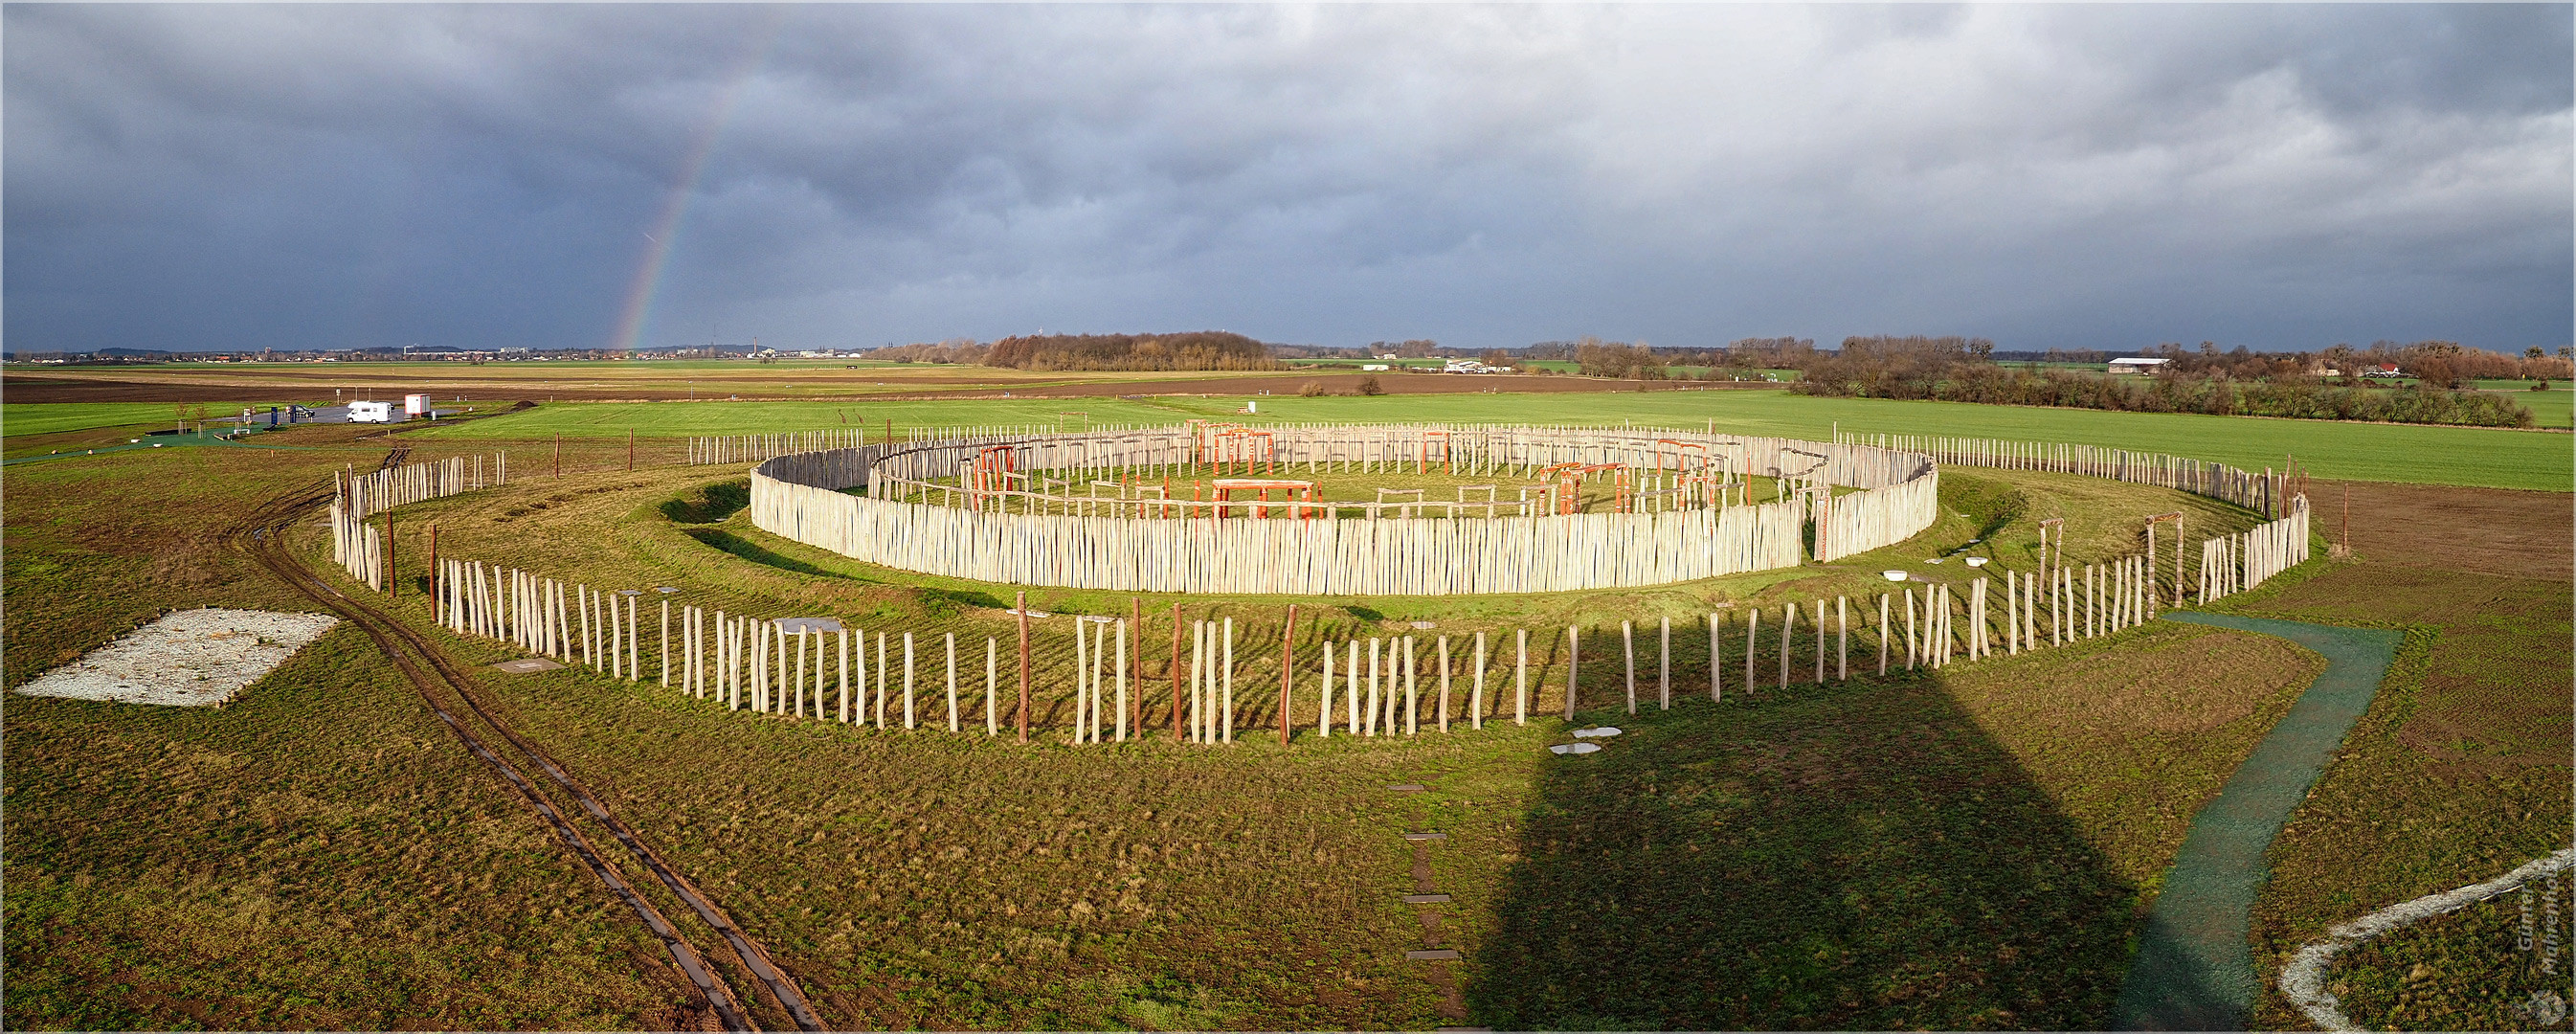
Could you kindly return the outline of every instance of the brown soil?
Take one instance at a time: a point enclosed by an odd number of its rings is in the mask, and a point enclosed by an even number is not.
[[[2535,491],[2357,482],[2350,483],[2349,542],[2365,561],[2564,582],[2576,577],[2576,494]],[[2330,542],[2340,540],[2345,517],[2343,482],[2312,482],[2311,495],[2318,503],[2314,527]]]

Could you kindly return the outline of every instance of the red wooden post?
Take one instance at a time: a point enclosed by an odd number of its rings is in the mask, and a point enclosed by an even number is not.
[[[553,461],[554,475],[559,477],[561,473],[561,433],[557,432],[554,437],[553,452]]]
[[[1017,721],[1019,742],[1025,745],[1028,741],[1030,694],[1030,649],[1026,595],[1025,590],[1017,594],[1018,635],[1019,639],[1019,704]]]
[[[635,437],[635,431],[630,428],[626,469],[630,472],[634,471]]]
[[[1293,657],[1294,627],[1296,616],[1296,605],[1291,604],[1288,609],[1283,639],[1281,699],[1279,705],[1279,729],[1280,743],[1285,747],[1290,741],[1289,711],[1294,673]]]

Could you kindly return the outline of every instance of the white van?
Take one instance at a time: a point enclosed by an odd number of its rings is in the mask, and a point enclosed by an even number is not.
[[[387,423],[398,422],[404,419],[395,408],[395,403],[380,401],[359,401],[348,404],[349,421],[353,423]]]

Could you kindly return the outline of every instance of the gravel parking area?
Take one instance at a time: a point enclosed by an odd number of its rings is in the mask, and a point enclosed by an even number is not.
[[[340,621],[329,615],[209,608],[169,613],[67,665],[45,673],[20,687],[19,692],[27,695],[179,706],[206,706],[222,703],[278,666]]]

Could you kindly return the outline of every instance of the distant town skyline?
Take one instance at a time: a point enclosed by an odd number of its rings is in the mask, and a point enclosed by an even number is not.
[[[1999,349],[2136,351],[2166,341],[2283,351],[2437,338],[2508,353],[2576,338],[2576,126],[2567,5],[1323,7],[15,5],[5,8],[5,330],[11,353],[400,347],[583,349],[748,343],[814,350],[1028,333],[1232,330],[1271,342],[1339,348],[1417,337],[1468,350],[1595,336],[1686,349],[1772,335],[1955,334],[1992,338]]]

